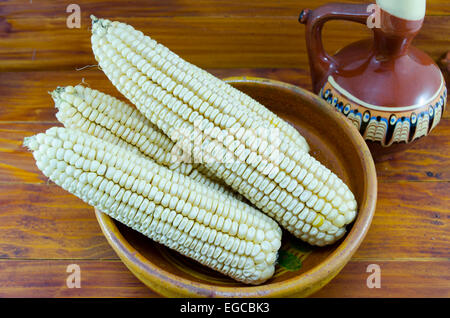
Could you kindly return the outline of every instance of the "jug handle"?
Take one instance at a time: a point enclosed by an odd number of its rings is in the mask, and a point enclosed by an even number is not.
[[[372,13],[369,9],[369,4],[356,4],[334,3],[329,3],[314,10],[304,9],[299,16],[299,22],[306,25],[306,41],[309,59],[314,92],[318,93],[324,84],[328,74],[337,68],[337,61],[324,50],[322,40],[322,30],[325,23],[331,20],[346,20],[366,24]]]

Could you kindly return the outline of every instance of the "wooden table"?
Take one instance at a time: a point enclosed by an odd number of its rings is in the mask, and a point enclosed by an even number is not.
[[[244,1],[225,0],[135,1],[77,1],[81,8],[81,29],[69,29],[66,25],[66,6],[71,2],[48,0],[16,0],[0,2],[0,94],[2,101],[0,108],[0,297],[153,297],[158,296],[138,281],[119,260],[102,235],[94,215],[93,209],[48,181],[36,168],[33,158],[21,145],[23,138],[57,124],[52,100],[47,92],[59,86],[83,83],[119,97],[119,95],[97,67],[76,70],[84,66],[96,64],[90,49],[89,28],[89,14],[128,22],[165,44],[183,57],[221,77],[244,74],[275,79],[310,88],[309,74],[304,39],[304,26],[298,25],[297,16],[303,7],[314,8],[326,0]],[[377,211],[367,237],[351,261],[333,281],[314,296],[323,297],[450,297],[450,116],[447,110],[441,123],[432,134],[393,159],[377,165],[379,188]],[[450,50],[450,3],[446,0],[429,0],[426,23],[414,43],[437,60]],[[365,28],[337,21],[325,29],[326,47],[330,52],[369,33]],[[78,264],[81,269],[81,288],[66,288],[68,264]],[[369,264],[378,264],[381,269],[381,288],[369,289],[366,282],[369,275],[366,271]]]

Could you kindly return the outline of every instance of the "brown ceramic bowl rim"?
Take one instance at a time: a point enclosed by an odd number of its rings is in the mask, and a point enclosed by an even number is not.
[[[113,220],[107,215],[96,210],[96,216],[103,232],[109,242],[120,258],[127,258],[132,264],[153,276],[152,281],[166,289],[175,291],[179,294],[206,296],[237,297],[282,297],[294,294],[306,285],[313,285],[326,280],[330,273],[339,272],[357,250],[367,233],[375,211],[377,192],[377,180],[374,162],[367,146],[359,132],[348,120],[344,120],[338,112],[332,110],[328,104],[317,96],[297,86],[274,80],[255,77],[243,77],[231,77],[224,80],[230,83],[249,82],[291,90],[316,103],[315,107],[324,108],[348,133],[348,137],[352,143],[354,148],[358,150],[358,155],[364,169],[366,178],[363,192],[367,194],[362,200],[357,218],[351,229],[345,238],[329,256],[316,266],[298,276],[279,282],[267,283],[257,286],[227,287],[211,285],[207,283],[199,283],[173,274],[158,266],[143,256],[132,246],[126,240],[119,231]]]

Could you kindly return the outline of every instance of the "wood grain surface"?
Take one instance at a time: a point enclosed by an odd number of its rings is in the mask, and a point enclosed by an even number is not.
[[[130,24],[164,44],[189,61],[203,68],[213,68],[219,65],[224,68],[250,67],[254,68],[267,67],[302,67],[308,64],[304,36],[305,26],[298,24],[298,15],[304,7],[315,8],[318,4],[314,1],[297,2],[271,1],[246,1],[247,5],[243,5],[239,2],[225,1],[224,5],[218,5],[221,1],[203,1],[199,2],[177,1],[152,1],[155,5],[138,2],[120,13],[120,2],[108,6],[109,1],[79,1],[82,15],[81,28],[69,29],[66,25],[67,14],[65,10],[66,2],[49,0],[42,3],[25,3],[13,6],[6,1],[0,8],[4,16],[0,21],[0,35],[3,44],[0,48],[0,70],[73,69],[97,63],[93,57],[90,46],[90,15],[95,14],[101,17],[116,19]],[[413,43],[436,59],[440,58],[443,53],[442,48],[447,44],[450,17],[446,15],[428,15],[422,31]],[[333,53],[344,45],[371,35],[371,31],[367,27],[348,22],[332,21],[325,27],[323,40],[328,51]],[[445,6],[431,6],[442,9],[436,13],[449,12],[447,3]]]
[[[37,169],[31,154],[22,147],[22,139],[57,124],[53,102],[48,92],[59,86],[83,83],[124,100],[96,66],[76,70],[84,66],[96,64],[91,52],[89,36],[90,14],[129,22],[168,46],[180,55],[222,78],[239,75],[258,76],[284,81],[309,89],[311,84],[304,40],[304,27],[297,22],[297,17],[302,8],[314,8],[329,1],[323,0],[244,1],[222,0],[145,0],[129,1],[125,4],[119,1],[77,1],[81,8],[82,22],[80,29],[67,29],[66,24],[66,0],[15,0],[0,2],[0,94],[2,101],[0,108],[0,297],[155,297],[159,296],[139,282],[120,261],[101,233],[92,208],[48,181]],[[423,139],[408,150],[377,166],[379,185],[377,211],[367,237],[351,261],[336,278],[314,296],[319,297],[450,297],[450,115],[446,110],[443,120],[431,135]],[[450,47],[450,3],[446,0],[428,0],[426,24],[414,43],[437,60],[441,60]],[[326,27],[324,37],[328,51],[333,52],[348,43],[370,34],[363,26],[334,21]],[[66,285],[68,264],[78,264],[81,269],[81,289],[69,289]],[[368,264],[378,264],[381,269],[381,289],[371,289],[366,286]]]
[[[128,1],[124,7],[123,1],[99,0],[95,1],[85,0],[75,1],[85,13],[87,17],[91,14],[115,17],[141,17],[204,16],[224,16],[228,17],[249,16],[267,16],[271,17],[290,16],[296,16],[304,8],[314,8],[331,1],[326,0],[270,0],[248,1],[222,0],[139,0]],[[4,15],[10,17],[51,17],[60,16],[66,9],[69,2],[62,0],[3,0],[0,4],[0,12]],[[442,0],[427,0],[427,15],[448,15],[450,11],[450,3]],[[345,3],[371,3],[371,1],[357,0],[346,0]]]
[[[123,263],[117,260],[107,260],[87,261],[75,259],[73,260],[0,260],[0,282],[9,286],[0,289],[0,297],[40,297],[44,296],[59,297],[140,297],[144,298],[159,297],[159,295],[153,292],[138,281]],[[375,262],[370,261],[352,260],[347,265],[335,279],[313,296],[318,297],[396,297],[400,295],[412,297],[450,297],[448,282],[450,278],[448,267],[448,260],[402,260],[396,261],[380,260],[375,263],[380,266],[382,272],[381,289],[368,289],[366,283],[368,275],[366,271],[367,266]],[[67,274],[66,269],[69,264],[76,264],[80,266],[81,272],[81,288],[67,288],[66,284]],[[427,281],[427,288],[423,289],[424,281]]]

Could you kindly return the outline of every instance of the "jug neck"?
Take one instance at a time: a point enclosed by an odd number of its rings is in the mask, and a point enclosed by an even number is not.
[[[413,39],[419,32],[423,23],[423,19],[419,20],[407,20],[399,18],[381,9],[380,18],[381,19],[380,28],[374,28],[374,50],[378,59],[385,59],[400,56],[407,54],[409,48]]]

